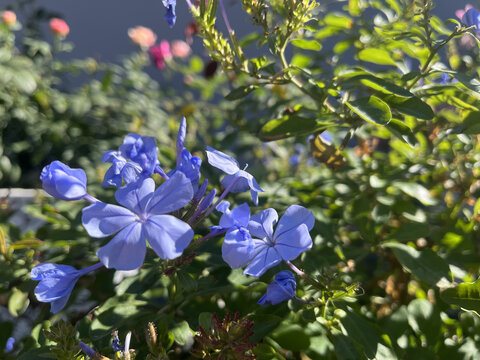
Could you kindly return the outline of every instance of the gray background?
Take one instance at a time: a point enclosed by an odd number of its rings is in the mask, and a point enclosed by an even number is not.
[[[67,39],[75,44],[74,50],[68,57],[78,58],[93,57],[100,60],[117,62],[121,57],[135,50],[128,37],[127,32],[128,28],[138,25],[149,27],[156,33],[159,39],[184,39],[184,29],[191,20],[187,5],[185,0],[177,0],[177,22],[173,29],[169,28],[164,19],[165,11],[161,0],[38,0],[27,6],[22,11],[18,8],[21,0],[0,0],[0,9],[11,7],[18,12],[18,16],[21,22],[36,9],[40,7],[56,13],[66,20],[70,27],[70,33]],[[257,30],[249,22],[241,9],[240,0],[225,0],[228,16],[233,28],[241,35]],[[444,19],[455,18],[455,10],[463,8],[468,2],[480,9],[480,0],[475,1],[459,0],[434,0],[436,5],[434,13]],[[199,39],[194,45],[194,52],[200,55],[204,54]],[[46,20],[41,29],[47,38],[51,38]],[[219,16],[219,25],[224,28],[223,20]]]

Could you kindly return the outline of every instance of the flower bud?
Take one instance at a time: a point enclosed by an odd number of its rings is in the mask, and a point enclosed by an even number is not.
[[[16,22],[16,15],[14,12],[6,10],[8,11],[2,11],[2,20],[6,25],[11,26],[15,24]]]
[[[50,21],[49,25],[51,31],[55,36],[64,37],[68,34],[70,30],[69,27],[65,21],[61,19],[57,18],[52,18]]]
[[[476,33],[480,33],[480,14],[476,9],[472,8],[465,12],[462,18],[462,22],[468,27],[472,26],[476,26],[476,29],[474,30]]]
[[[157,37],[154,32],[150,29],[146,27],[140,26],[128,29],[128,35],[133,43],[143,48],[149,48],[155,44]]]
[[[64,164],[59,161],[54,161],[49,165],[45,166],[42,171],[40,178],[42,182],[43,188],[46,192],[57,199],[69,201],[81,199],[87,195],[86,188],[87,178],[83,169],[73,169]]]
[[[162,71],[165,67],[165,60],[171,59],[172,55],[169,42],[165,40],[162,40],[159,45],[153,46],[150,49],[150,54],[156,67]]]
[[[280,272],[275,275],[275,279],[272,283],[268,285],[266,294],[257,302],[261,305],[264,306],[271,304],[272,305],[280,304],[279,303],[292,298],[295,296],[296,284],[295,278],[292,272],[284,270]]]
[[[171,50],[174,57],[183,58],[187,57],[191,53],[191,49],[189,45],[184,41],[180,40],[173,40],[171,44]]]

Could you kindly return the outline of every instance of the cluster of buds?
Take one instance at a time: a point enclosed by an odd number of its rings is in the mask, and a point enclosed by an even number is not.
[[[240,318],[238,312],[232,317],[229,311],[221,322],[215,312],[212,316],[211,327],[210,332],[200,326],[198,332],[195,338],[198,347],[192,350],[191,353],[196,358],[221,360],[226,359],[238,360],[257,359],[252,350],[257,345],[248,342],[253,333],[252,329],[254,322],[246,318]]]

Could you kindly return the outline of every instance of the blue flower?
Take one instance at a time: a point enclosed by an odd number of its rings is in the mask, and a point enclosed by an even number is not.
[[[313,226],[315,221],[312,212],[301,206],[293,205],[288,208],[278,224],[274,233],[273,228],[277,221],[278,217],[277,212],[273,209],[266,209],[251,217],[248,226],[248,230],[253,238],[253,245],[254,249],[250,252],[243,252],[239,251],[231,255],[236,257],[238,262],[248,264],[243,273],[254,276],[260,276],[268,269],[276,265],[283,260],[287,261],[295,259],[303,252],[312,247],[312,240],[309,233]]]
[[[102,186],[110,186],[121,187],[123,182],[127,185],[150,176],[156,171],[162,174],[164,170],[161,170],[157,155],[158,149],[154,138],[141,136],[139,134],[131,133],[126,136],[122,145],[120,146],[118,151],[113,150],[109,150],[104,153],[102,157],[102,161],[112,163],[112,166],[106,172]]]
[[[212,233],[219,232],[226,232],[224,241],[222,245],[222,256],[225,262],[233,269],[239,268],[244,266],[249,262],[244,260],[249,258],[249,256],[254,249],[252,237],[250,235],[247,228],[250,218],[250,210],[247,204],[245,203],[237,207],[231,211],[229,209],[230,203],[224,200],[216,209],[224,213],[220,219],[219,226],[211,227]]]
[[[102,162],[111,162],[112,166],[106,171],[102,185],[104,187],[110,186],[121,187],[124,179],[127,185],[138,180],[143,170],[142,170],[141,166],[133,162],[129,162],[125,157],[123,157],[119,151],[109,150],[103,154],[102,158]]]
[[[288,271],[281,271],[275,275],[274,281],[267,286],[267,292],[257,303],[263,306],[274,305],[279,303],[292,298],[295,297],[296,283],[295,278],[292,272]]]
[[[86,186],[87,178],[84,170],[80,169],[73,169],[59,161],[54,161],[49,165],[45,166],[42,171],[40,178],[42,182],[43,189],[49,194],[58,199],[70,201],[82,199],[87,196]]]
[[[222,185],[231,192],[236,193],[244,192],[250,188],[251,194],[255,205],[258,205],[258,192],[263,192],[253,176],[244,170],[241,170],[237,161],[224,153],[207,146],[207,151],[208,162],[213,166],[221,170],[227,174],[222,181]]]
[[[190,243],[193,237],[193,231],[189,225],[171,215],[165,215],[181,208],[190,202],[193,196],[193,189],[190,181],[182,172],[178,172],[155,190],[155,184],[152,178],[147,178],[127,186],[116,191],[115,196],[118,203],[125,207],[98,202],[82,210],[82,222],[89,235],[96,238],[100,238],[117,234],[108,244],[99,249],[97,254],[103,264],[108,268],[114,268],[118,270],[132,270],[138,268],[142,265],[146,252],[146,240],[161,259],[173,259],[181,255],[184,250]]]
[[[80,341],[78,345],[79,345],[80,349],[88,356],[92,358],[93,358],[97,355],[94,349],[93,349],[86,344],[81,341]]]
[[[103,266],[101,263],[96,264],[81,270],[78,270],[71,266],[51,263],[45,263],[35,266],[31,271],[31,280],[41,281],[36,287],[34,292],[38,301],[51,303],[51,312],[55,314],[62,310],[66,304],[75,284],[80,277]]]
[[[4,352],[9,352],[13,350],[15,342],[15,339],[13,337],[9,337],[7,340],[5,347]]]
[[[163,0],[163,4],[167,10],[165,17],[166,20],[170,27],[171,28],[173,27],[176,21],[175,6],[176,8],[176,0]]]
[[[180,161],[176,169],[173,170],[166,175],[171,176],[178,171],[184,173],[187,178],[191,181],[194,190],[198,189],[200,177],[200,171],[199,171],[202,161],[198,156],[192,156],[190,152],[185,147],[181,153]]]
[[[192,155],[184,146],[186,135],[186,118],[182,117],[180,125],[176,143],[177,151],[177,167],[168,174],[168,176],[172,176],[174,174],[178,171],[183,172],[187,178],[189,178],[195,191],[198,189],[200,177],[200,171],[199,171],[202,161],[199,157]]]
[[[480,14],[476,9],[472,8],[465,12],[465,13],[462,18],[462,22],[468,27],[472,26],[476,26],[476,29],[473,30],[477,33],[480,33]]]

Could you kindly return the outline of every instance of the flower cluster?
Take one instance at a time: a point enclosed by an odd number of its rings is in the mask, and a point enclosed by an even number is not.
[[[218,226],[212,226],[210,234],[206,235],[199,243],[212,237],[224,235],[222,251],[223,260],[233,269],[245,267],[244,274],[258,277],[282,261],[291,266],[290,262],[312,246],[312,240],[309,233],[314,224],[313,214],[302,206],[291,205],[278,222],[277,212],[271,208],[252,215],[247,202],[230,211],[230,203],[224,200],[227,194],[250,190],[254,205],[258,204],[258,194],[263,191],[253,176],[241,167],[233,157],[207,146],[206,154],[210,165],[226,173],[221,182],[224,188],[214,203],[218,191],[214,188],[207,193],[208,179],[204,180],[200,187],[202,159],[192,154],[185,146],[187,123],[184,117],[180,123],[176,144],[176,167],[167,172],[163,170],[157,156],[158,149],[154,138],[132,133],[126,136],[122,145],[116,150],[107,150],[102,157],[102,161],[112,163],[104,175],[103,186],[116,186],[115,198],[118,204],[108,204],[87,193],[87,178],[83,169],[73,169],[58,161],[54,161],[43,169],[41,176],[44,190],[55,198],[66,201],[85,200],[91,203],[82,209],[82,225],[92,238],[114,237],[97,251],[99,263],[81,270],[69,266],[48,263],[40,264],[33,268],[31,274],[32,279],[40,281],[35,291],[38,300],[51,303],[51,311],[56,313],[64,307],[77,280],[82,276],[101,267],[112,268],[118,270],[134,270],[142,266],[147,250],[147,243],[161,260],[177,259],[188,249],[194,237],[194,229],[215,210],[222,213]],[[260,304],[275,304],[293,297],[295,292],[295,280],[290,272],[278,273]],[[158,187],[151,175],[159,173],[164,180]]]
[[[165,68],[166,62],[173,58],[184,58],[190,55],[191,51],[189,44],[181,40],[175,40],[171,42],[162,39],[159,44],[155,45],[158,36],[149,28],[141,26],[137,26],[128,30],[128,35],[132,42],[144,51],[148,50],[154,64],[158,69],[162,70]]]

